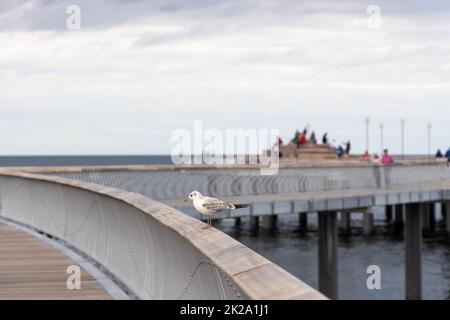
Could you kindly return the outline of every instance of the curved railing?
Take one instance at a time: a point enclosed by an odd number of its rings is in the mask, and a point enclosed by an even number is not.
[[[426,162],[410,161],[405,163],[389,166],[374,165],[369,163],[343,165],[332,167],[322,166],[310,167],[302,166],[295,168],[289,166],[280,168],[278,174],[271,176],[261,175],[259,169],[242,166],[240,169],[219,167],[214,169],[206,167],[202,169],[184,166],[112,167],[101,167],[86,169],[66,168],[44,169],[48,174],[57,175],[62,177],[96,183],[142,194],[158,201],[183,198],[192,191],[196,190],[204,194],[221,197],[300,192],[329,191],[351,189],[386,188],[407,185],[434,182],[450,179],[450,174],[446,162],[440,162],[430,161]],[[155,167],[161,170],[153,170]]]
[[[202,230],[203,223],[176,210],[141,195],[95,184],[51,176],[6,171],[0,174],[0,216],[28,225],[62,239],[99,263],[138,297],[142,299],[324,299],[324,296],[281,268],[216,229]]]

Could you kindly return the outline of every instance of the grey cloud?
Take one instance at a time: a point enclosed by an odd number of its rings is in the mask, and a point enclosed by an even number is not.
[[[161,19],[187,21],[194,21],[198,19],[227,19],[235,17],[245,17],[248,24],[267,16],[267,21],[275,22],[294,21],[305,16],[312,16],[320,14],[357,14],[363,16],[368,5],[375,4],[369,0],[360,1],[354,0],[335,1],[331,0],[302,1],[296,0],[235,0],[231,1],[219,0],[102,0],[95,1],[89,0],[13,0],[0,2],[0,30],[15,30],[19,29],[32,30],[64,30],[67,16],[65,10],[69,4],[78,4],[82,10],[82,20],[84,28],[105,28],[152,18]],[[438,15],[450,12],[450,2],[446,0],[436,0],[424,1],[418,0],[402,1],[380,0],[375,3],[382,8],[382,13],[388,16],[421,16],[433,14]],[[22,7],[27,3],[34,3],[31,7],[13,15],[7,15]]]

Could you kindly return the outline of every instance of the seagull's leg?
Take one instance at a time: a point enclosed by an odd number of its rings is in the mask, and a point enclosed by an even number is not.
[[[209,226],[209,218],[210,218],[208,215],[207,220],[207,224],[204,228],[203,226],[202,229],[207,229]]]
[[[212,216],[210,216],[209,225],[209,227],[212,227]]]

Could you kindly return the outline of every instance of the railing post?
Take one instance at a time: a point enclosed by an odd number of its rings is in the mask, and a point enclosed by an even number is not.
[[[319,238],[318,249],[319,289],[326,296],[331,299],[338,299],[338,256],[337,252],[338,248],[337,243],[338,242],[337,235],[337,226],[336,222],[337,212],[318,212],[318,228]]]
[[[424,211],[427,205],[425,204],[415,204],[406,204],[405,239],[405,287],[406,299],[411,300],[420,300],[422,297],[422,265],[421,261],[422,241],[421,215]]]

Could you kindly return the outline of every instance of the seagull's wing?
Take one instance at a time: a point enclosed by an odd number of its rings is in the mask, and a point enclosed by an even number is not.
[[[209,197],[204,199],[203,207],[209,210],[221,211],[224,210],[231,209],[235,209],[235,207],[233,204],[224,202],[224,201],[215,198],[211,198]]]

